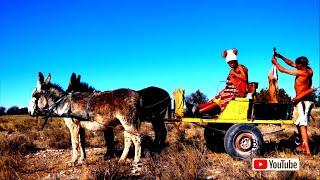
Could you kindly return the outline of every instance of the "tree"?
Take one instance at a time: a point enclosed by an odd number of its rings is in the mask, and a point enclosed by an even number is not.
[[[7,114],[10,115],[15,115],[19,114],[20,110],[17,106],[13,106],[11,107],[7,110]]]
[[[195,91],[197,92],[192,93],[186,97],[186,102],[190,104],[195,104],[199,105],[200,104],[208,101],[208,99],[206,95],[204,94],[199,90]]]
[[[286,92],[283,88],[280,88],[277,96],[279,103],[284,104],[290,104],[291,102],[291,98]],[[259,90],[261,91],[257,93],[256,98],[256,102],[265,102],[265,103],[269,101],[268,96],[269,98],[269,92],[267,88],[263,89]]]
[[[0,116],[3,115],[5,115],[5,112],[6,108],[2,106],[0,108]]]
[[[26,107],[21,108],[19,110],[19,114],[28,114],[28,108]]]

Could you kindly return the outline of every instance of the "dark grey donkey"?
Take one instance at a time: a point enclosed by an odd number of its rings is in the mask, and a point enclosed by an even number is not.
[[[31,116],[46,114],[48,116],[59,116],[63,117],[66,124],[70,131],[72,144],[72,157],[70,163],[74,164],[75,162],[82,163],[85,157],[84,151],[80,143],[80,136],[79,132],[81,127],[91,130],[101,130],[111,126],[115,126],[120,123],[124,129],[124,138],[125,140],[124,149],[119,161],[125,160],[128,154],[130,147],[133,141],[135,148],[135,152],[134,161],[135,165],[140,162],[141,150],[141,141],[140,134],[138,130],[139,122],[139,115],[141,107],[141,98],[137,92],[129,89],[119,89],[107,92],[81,93],[72,93],[68,94],[57,85],[50,83],[51,76],[50,75],[44,80],[44,75],[40,72],[38,76],[37,87],[33,90],[31,99],[28,110]]]

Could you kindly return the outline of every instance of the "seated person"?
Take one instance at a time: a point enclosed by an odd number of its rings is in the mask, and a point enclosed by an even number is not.
[[[244,66],[240,64],[238,64],[237,55],[237,49],[229,49],[231,50],[223,51],[222,55],[226,60],[226,61],[231,68],[228,75],[225,88],[221,91],[219,93],[214,99],[208,102],[199,105],[198,108],[199,113],[206,113],[214,111],[215,114],[219,113],[224,110],[230,100],[234,99],[237,97],[246,97],[247,92],[248,80],[248,69]]]

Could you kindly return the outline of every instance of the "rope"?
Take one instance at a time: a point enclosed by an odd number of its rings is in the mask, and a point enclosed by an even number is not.
[[[162,100],[155,103],[151,105],[144,107],[146,109],[157,105],[163,102],[169,98],[171,97],[169,96],[168,96]]]

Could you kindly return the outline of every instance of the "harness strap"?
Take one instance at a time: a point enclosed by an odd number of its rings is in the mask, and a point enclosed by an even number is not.
[[[56,109],[57,107],[65,97],[67,95],[64,95],[62,96],[54,103],[47,109],[45,110],[45,114],[43,118],[44,120],[44,122],[41,128],[42,129],[43,129],[47,122],[50,117],[52,118],[54,115],[53,109],[54,111],[55,107]]]
[[[91,121],[90,115],[90,111],[89,111],[91,99],[94,94],[95,93],[90,93],[89,97],[87,98],[86,109],[86,118]]]
[[[169,98],[171,97],[169,96],[168,96],[162,100],[155,103],[151,105],[144,107],[145,109],[156,106],[157,105],[163,102]]]
[[[79,115],[72,113],[64,113],[60,115],[56,115],[56,117],[60,117],[73,118],[83,121],[92,121],[86,116]]]

